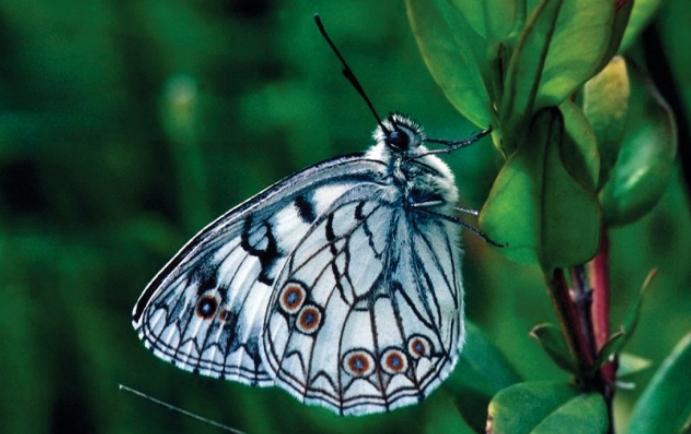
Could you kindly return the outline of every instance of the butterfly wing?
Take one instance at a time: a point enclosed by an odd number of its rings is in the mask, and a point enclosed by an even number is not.
[[[272,375],[266,370],[259,353],[264,317],[275,279],[287,257],[320,214],[331,206],[332,202],[355,186],[377,181],[386,167],[381,162],[354,155],[320,163],[278,183],[226,213],[201,231],[178,252],[147,286],[133,309],[133,325],[146,346],[159,357],[183,369],[204,375],[264,386],[273,384]]]
[[[379,412],[418,402],[430,393],[453,369],[464,334],[462,319],[462,290],[459,273],[460,253],[457,229],[449,223],[404,209],[393,186],[368,186],[349,197],[343,196],[317,220],[291,254],[277,280],[265,319],[262,351],[267,368],[275,374],[275,382],[302,401],[320,405],[342,414],[361,414]]]

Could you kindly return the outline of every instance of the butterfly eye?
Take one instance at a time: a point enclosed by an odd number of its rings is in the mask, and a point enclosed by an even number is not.
[[[304,334],[313,334],[318,330],[322,322],[322,314],[319,308],[314,305],[306,305],[301,310],[296,321],[297,329]]]
[[[290,282],[283,289],[279,297],[279,302],[282,309],[289,314],[295,314],[302,306],[306,297],[306,291],[301,284],[294,282]]]
[[[381,365],[384,371],[390,374],[397,374],[406,371],[408,366],[407,359],[406,355],[401,351],[392,347],[384,352],[381,358]]]
[[[416,359],[429,356],[431,352],[431,345],[429,341],[425,336],[416,335],[409,338],[408,343],[408,350],[412,357]]]
[[[349,374],[355,377],[364,377],[370,375],[374,370],[374,359],[369,353],[363,350],[353,350],[345,354],[343,361],[343,369]]]
[[[395,129],[389,133],[386,140],[388,145],[392,147],[400,150],[404,150],[408,149],[410,142],[409,136],[403,131]]]
[[[196,307],[196,311],[197,315],[203,319],[208,319],[214,316],[218,308],[218,300],[213,296],[208,294],[201,297],[197,303]]]

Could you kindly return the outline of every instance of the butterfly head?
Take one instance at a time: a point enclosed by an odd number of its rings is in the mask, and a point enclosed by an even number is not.
[[[420,146],[425,139],[422,127],[409,118],[399,114],[393,113],[377,127],[374,133],[374,139],[378,142],[383,142],[391,151],[399,153],[405,153]]]

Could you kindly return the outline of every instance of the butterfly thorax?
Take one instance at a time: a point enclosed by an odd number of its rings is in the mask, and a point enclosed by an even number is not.
[[[447,164],[435,155],[425,155],[430,152],[423,143],[425,137],[421,127],[409,119],[398,115],[392,115],[384,124],[385,132],[380,125],[375,131],[372,137],[378,142],[367,151],[366,158],[377,160],[386,164],[389,169],[390,180],[399,188],[404,204],[410,205],[428,203],[439,203],[438,209],[451,212],[458,202],[458,193],[453,174]],[[395,141],[390,140],[392,132],[396,134]]]

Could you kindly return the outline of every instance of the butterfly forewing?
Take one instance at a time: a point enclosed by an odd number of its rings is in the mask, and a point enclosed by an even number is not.
[[[427,395],[448,375],[457,358],[457,350],[463,335],[461,319],[462,303],[458,278],[459,254],[456,228],[425,215],[405,211],[396,188],[390,184],[361,188],[353,197],[343,197],[318,219],[291,253],[276,281],[266,317],[263,339],[263,357],[276,382],[301,400],[325,406],[342,414],[360,414],[387,410],[418,401]]]
[[[159,357],[184,369],[206,375],[260,385],[273,385],[273,373],[268,371],[261,358],[259,349],[267,305],[272,293],[274,281],[289,255],[308,231],[320,214],[331,207],[334,201],[354,188],[380,179],[384,170],[383,163],[357,155],[331,160],[312,167],[278,183],[217,219],[188,242],[148,285],[133,310],[133,324],[143,342]]]

